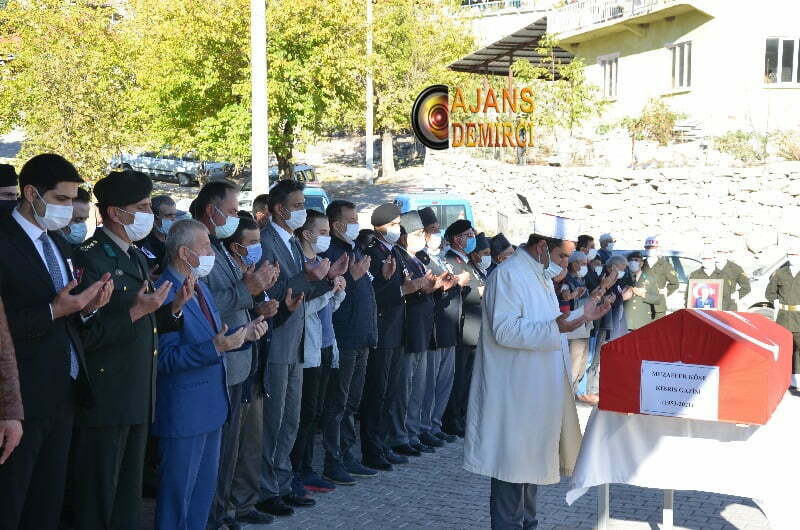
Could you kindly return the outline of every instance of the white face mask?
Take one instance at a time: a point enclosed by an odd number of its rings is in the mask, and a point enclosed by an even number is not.
[[[586,266],[581,266],[581,267],[578,272],[578,277],[581,278],[585,277],[587,275],[588,271],[588,267]]]
[[[628,264],[630,270],[634,273],[639,272],[641,266],[640,262],[636,261],[630,261]]]
[[[285,221],[287,226],[292,230],[295,230],[301,227],[305,224],[307,217],[307,211],[303,209],[291,211],[289,219]]]
[[[41,201],[45,204],[45,210],[43,215],[39,215],[35,207],[33,207],[33,211],[34,217],[38,225],[45,230],[49,231],[58,230],[67,226],[72,218],[73,212],[73,205],[60,205],[47,203],[37,190],[37,195]]]
[[[215,226],[215,236],[219,239],[225,239],[233,235],[238,227],[239,221],[239,217],[226,216],[226,220],[224,224],[220,226]],[[220,214],[225,215],[219,209],[215,207]]]
[[[316,254],[322,253],[328,250],[331,240],[330,236],[321,235],[317,237],[317,240],[313,244],[313,248]]]
[[[486,255],[481,257],[481,259],[480,268],[485,271],[486,270],[491,266],[492,260],[490,255]]]
[[[438,233],[434,234],[429,234],[428,239],[426,243],[426,247],[430,250],[437,251],[441,248],[442,239],[441,234]]]
[[[549,279],[555,278],[561,274],[563,270],[561,267],[552,261],[550,261],[548,268],[544,272],[544,276]]]
[[[169,231],[172,226],[176,221],[172,219],[161,219],[161,223],[160,227],[158,227],[159,232],[166,236],[167,234],[168,236]]]
[[[595,272],[598,276],[602,274],[604,268],[601,264],[600,266],[597,266],[594,268]]]
[[[614,247],[615,244],[612,242],[610,243],[608,243],[606,249],[609,251],[613,251]]]
[[[127,225],[123,225],[126,234],[131,241],[138,241],[145,238],[149,234],[152,229],[154,221],[154,216],[152,213],[140,212],[128,212],[120,208],[117,208],[121,211],[134,215],[134,219],[132,223]]]
[[[358,237],[360,230],[360,225],[357,223],[351,223],[346,225],[346,229],[344,235],[348,240],[353,241]]]
[[[407,236],[407,253],[414,255],[425,247],[426,243],[424,235],[419,233],[414,233],[414,234]]]
[[[396,244],[399,239],[401,235],[400,227],[396,225],[389,228],[384,236],[384,238],[388,243],[392,245]]]
[[[650,267],[653,267],[658,261],[660,257],[660,255],[659,254],[655,252],[651,252],[649,256],[648,254],[647,261]]]
[[[787,256],[790,266],[795,268],[800,267],[800,255],[789,255]]]
[[[598,251],[597,250],[593,248],[589,250],[587,254],[588,261],[590,261],[594,260],[597,255]]]
[[[193,274],[196,278],[200,278],[206,276],[210,273],[213,268],[215,261],[215,254],[207,255],[199,255],[188,249],[199,258],[199,263],[197,267],[190,265]]]
[[[715,267],[715,262],[712,260],[703,260],[702,263],[702,267],[703,271],[707,274],[709,274],[714,271]]]
[[[617,271],[617,280],[621,280],[624,276],[625,275],[625,271],[623,270],[621,271]]]

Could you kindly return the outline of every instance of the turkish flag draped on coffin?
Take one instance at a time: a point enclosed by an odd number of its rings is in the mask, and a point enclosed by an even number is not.
[[[750,424],[765,424],[785,394],[790,382],[791,371],[792,335],[785,328],[758,314],[686,309],[678,311],[604,345],[602,349],[600,379],[600,409],[625,413],[644,413],[645,393],[651,403],[653,390],[676,391],[675,396],[688,395],[684,401],[661,401],[673,405],[679,403],[685,405],[699,390],[685,380],[694,377],[679,373],[691,368],[682,365],[701,365],[694,368],[715,372],[712,393],[703,392],[705,398],[717,396],[716,381],[718,376],[718,403],[714,404],[714,417],[701,417],[719,421]],[[673,377],[675,385],[651,383],[650,375]],[[650,366],[667,367],[647,373]],[[643,366],[648,377],[643,387]],[[655,414],[682,416],[678,414],[655,412]]]

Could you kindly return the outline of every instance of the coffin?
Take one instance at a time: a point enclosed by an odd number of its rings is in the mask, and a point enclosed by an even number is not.
[[[624,413],[638,413],[747,424],[766,424],[787,390],[791,379],[792,335],[785,328],[758,314],[687,309],[676,312],[604,345],[601,354],[599,409]]]

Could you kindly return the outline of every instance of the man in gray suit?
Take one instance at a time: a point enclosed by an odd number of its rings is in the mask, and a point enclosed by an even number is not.
[[[223,244],[223,240],[235,237],[239,231],[238,204],[238,191],[226,182],[212,182],[203,187],[197,197],[198,220],[206,226],[215,256],[214,265],[210,273],[201,279],[207,284],[213,295],[223,323],[233,330],[250,322],[249,308],[265,305],[264,293],[274,282],[277,271],[273,264],[266,262],[257,270],[244,270]],[[243,388],[253,366],[253,343],[239,350],[225,352],[223,358],[230,401],[230,414],[228,422],[223,426],[217,489],[210,517],[210,528],[217,528],[237,523],[266,524],[272,521],[272,517],[251,507],[249,513],[237,514],[231,498],[231,489],[239,451],[243,418],[246,414],[247,404],[243,403]],[[243,262],[253,266],[260,256],[260,245],[257,230],[253,230],[256,239],[254,249],[258,249],[258,257],[250,256],[251,263]]]
[[[272,218],[261,231],[262,261],[278,264],[280,272],[277,281],[267,292],[270,298],[281,302],[277,316],[273,320],[273,332],[270,344],[265,379],[266,396],[264,403],[263,449],[264,463],[264,476],[262,482],[263,501],[257,505],[259,510],[277,516],[287,516],[293,513],[292,506],[302,507],[315,505],[311,497],[301,497],[292,493],[293,474],[290,456],[299,425],[302,385],[303,338],[305,321],[303,300],[315,298],[332,289],[332,281],[347,269],[347,259],[340,259],[333,265],[326,259],[312,267],[304,263],[302,251],[293,232],[304,225],[306,217],[303,183],[292,180],[281,180],[270,191],[268,205]]]

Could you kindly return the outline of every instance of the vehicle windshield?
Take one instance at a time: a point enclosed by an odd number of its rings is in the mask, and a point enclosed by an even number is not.
[[[323,196],[313,196],[305,195],[305,204],[306,208],[318,211],[325,214],[325,207],[323,203]]]
[[[442,228],[444,229],[456,221],[463,219],[467,219],[467,213],[464,205],[430,205],[420,206],[419,209],[429,206],[433,209]]]

